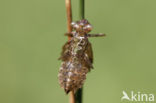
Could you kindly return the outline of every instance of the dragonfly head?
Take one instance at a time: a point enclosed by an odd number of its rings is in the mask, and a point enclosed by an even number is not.
[[[92,27],[90,23],[85,19],[75,22],[72,22],[71,24],[73,29],[77,32],[79,32],[79,34],[83,35],[89,33],[92,29]]]

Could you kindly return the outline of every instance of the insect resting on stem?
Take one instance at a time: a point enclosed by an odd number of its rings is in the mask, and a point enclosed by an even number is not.
[[[106,35],[104,34],[88,34],[92,29],[92,27],[90,23],[85,19],[75,22],[72,22],[71,25],[73,29],[73,32],[64,34],[67,36],[69,36],[72,38],[67,42],[66,42],[62,49],[61,57],[58,59],[62,60],[62,63],[58,74],[59,82],[60,86],[64,89],[67,94],[71,91],[74,91],[75,94],[80,87],[81,89],[83,85],[86,78],[86,74],[90,71],[91,68],[93,68],[93,55],[91,43],[88,41],[88,37],[101,37]]]

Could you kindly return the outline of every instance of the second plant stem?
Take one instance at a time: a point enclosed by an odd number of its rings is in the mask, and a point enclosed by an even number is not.
[[[81,20],[85,18],[85,0],[79,0],[79,20]],[[78,89],[78,90],[75,95],[75,99],[76,103],[82,103],[83,92],[83,88],[82,88]]]

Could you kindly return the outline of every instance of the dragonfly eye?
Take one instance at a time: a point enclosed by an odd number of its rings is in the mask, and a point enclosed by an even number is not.
[[[84,29],[87,33],[91,31],[93,27],[89,24],[87,24],[84,28]]]
[[[85,27],[89,30],[92,30],[93,29],[92,25],[89,24]]]
[[[80,27],[76,22],[72,22],[71,25],[73,28],[74,29],[76,30],[80,28]]]
[[[81,27],[77,24],[76,24],[74,25],[73,26],[74,29],[79,29]]]

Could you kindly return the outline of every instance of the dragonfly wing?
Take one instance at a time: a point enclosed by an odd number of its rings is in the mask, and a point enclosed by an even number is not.
[[[89,41],[86,49],[85,54],[85,55],[87,63],[87,66],[89,69],[94,67],[92,65],[93,61],[93,55],[92,46],[90,42]]]
[[[69,59],[70,51],[70,46],[71,48],[70,44],[71,46],[71,42],[66,42],[62,48],[61,56],[60,56],[59,60],[65,61]]]

